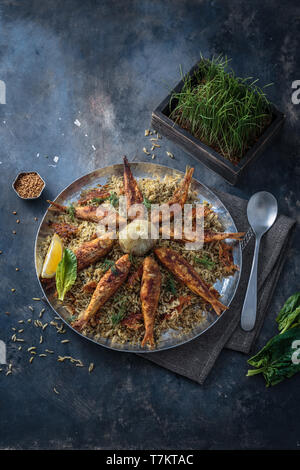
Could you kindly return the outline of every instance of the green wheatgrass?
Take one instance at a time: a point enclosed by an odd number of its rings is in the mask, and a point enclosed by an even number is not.
[[[210,60],[202,58],[197,69],[193,74],[182,77],[184,82],[181,91],[173,93],[169,104],[171,112],[170,117],[181,127],[187,130],[194,136],[223,155],[223,156],[236,164],[254,144],[272,120],[271,106],[262,89],[256,85],[257,81],[250,78],[243,79],[236,76],[234,72],[228,68],[228,58],[217,57]]]

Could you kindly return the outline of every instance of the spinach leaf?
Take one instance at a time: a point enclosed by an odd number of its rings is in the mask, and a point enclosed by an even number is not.
[[[280,311],[275,321],[278,323],[278,328],[281,333],[285,332],[289,328],[300,321],[300,292],[298,292],[287,299],[287,300]]]
[[[77,275],[77,259],[75,255],[71,249],[66,248],[63,252],[63,256],[61,261],[59,262],[56,273],[56,287],[58,294],[59,300],[63,301],[66,293],[72,286],[75,283]]]
[[[290,329],[285,332],[274,337],[254,356],[248,360],[249,364],[257,369],[248,370],[247,376],[252,376],[256,374],[262,373],[266,381],[266,385],[268,386],[277,384],[283,380],[292,376],[296,373],[300,371],[300,352],[297,356],[297,350],[294,341],[300,341],[300,325]],[[296,355],[298,360],[293,362],[294,354]]]

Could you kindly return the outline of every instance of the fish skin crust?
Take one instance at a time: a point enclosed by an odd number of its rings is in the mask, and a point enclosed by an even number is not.
[[[177,204],[175,203],[180,204],[182,208],[186,202],[192,177],[194,170],[194,168],[187,168],[186,171],[185,175],[183,179],[176,190],[175,191],[170,201],[168,201],[168,205]]]
[[[130,166],[128,160],[126,156],[123,157],[124,167],[124,185],[125,195],[127,199],[127,211],[132,205],[137,204],[142,204],[143,202],[143,196],[133,175],[131,171]]]
[[[160,294],[161,282],[161,275],[159,267],[155,260],[150,257],[145,257],[143,264],[143,271],[140,295],[142,306],[142,312],[144,320],[145,330],[145,334],[141,344],[143,348],[149,342],[150,347],[154,347],[154,326]]]
[[[208,285],[202,280],[200,276],[190,264],[177,252],[165,247],[159,247],[154,250],[155,254],[164,266],[170,271],[193,292],[195,293],[211,304],[217,315],[220,315],[227,307],[220,302],[213,294]]]
[[[168,206],[173,206],[174,204],[173,210],[170,214],[170,220],[173,220],[175,213],[182,213],[182,210],[187,199],[192,177],[195,168],[187,168],[185,175],[175,191],[172,197],[166,204]],[[151,214],[151,222],[154,224],[158,223],[161,224],[162,220],[162,214],[159,210]]]
[[[105,303],[117,290],[124,282],[126,279],[131,265],[128,253],[117,260],[115,264],[115,269],[119,272],[117,273],[113,272],[110,268],[102,277],[98,283],[87,308],[84,312],[82,312],[72,326],[77,330],[81,330],[86,323],[94,316]]]
[[[116,221],[116,225],[124,224],[126,223],[126,219],[120,216],[119,213],[114,210],[109,209],[109,207],[87,205],[85,206],[76,206],[74,216],[79,219],[86,220],[99,223],[103,225],[111,224],[112,227]],[[68,213],[68,207],[49,200],[46,201],[51,205],[50,210],[55,211]]]
[[[115,240],[108,237],[103,238],[96,238],[87,242],[83,243],[75,252],[77,260],[77,270],[79,271],[96,262],[108,253],[112,249]]]

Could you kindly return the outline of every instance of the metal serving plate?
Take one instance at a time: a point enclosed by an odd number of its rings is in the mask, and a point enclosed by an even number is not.
[[[155,350],[150,350],[144,349],[137,345],[123,344],[118,343],[106,338],[102,338],[96,341],[94,338],[85,336],[73,329],[66,319],[69,317],[69,312],[54,298],[49,299],[40,282],[40,286],[49,304],[57,315],[76,333],[89,340],[108,348],[125,352],[144,353],[163,350],[175,347],[183,344],[194,339],[207,331],[220,318],[213,312],[203,313],[203,322],[195,327],[193,331],[184,335],[178,331],[170,330],[164,333],[160,339]],[[96,170],[76,180],[60,193],[55,200],[58,203],[66,205],[77,200],[84,189],[94,187],[98,184],[105,184],[110,175],[123,176],[123,165],[119,164]],[[197,191],[200,202],[206,201],[212,205],[214,211],[218,214],[219,218],[223,225],[226,232],[238,232],[230,214],[226,208],[216,195],[209,189],[197,180],[193,179],[191,188]],[[213,286],[220,292],[222,304],[229,306],[236,292],[240,278],[242,266],[242,255],[240,243],[232,241],[234,262],[240,269],[232,276],[216,282]],[[142,178],[151,178],[158,177],[162,178],[166,175],[179,176],[183,177],[183,173],[177,170],[161,165],[146,163],[133,162],[131,165],[132,172],[137,179]],[[41,264],[43,260],[41,258],[41,242],[52,232],[47,224],[53,215],[47,211],[42,220],[37,234],[35,246],[35,265],[38,278]],[[228,314],[225,310],[221,316]]]

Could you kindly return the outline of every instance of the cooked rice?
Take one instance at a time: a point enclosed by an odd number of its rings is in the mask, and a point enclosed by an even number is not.
[[[154,333],[157,345],[165,332],[174,332],[183,336],[189,333],[205,320],[210,307],[198,296],[194,294],[185,286],[175,280],[176,290],[176,297],[167,289],[166,283],[170,273],[160,264],[162,279],[161,292],[156,319]],[[140,290],[140,282],[136,282],[134,288],[129,289],[126,281],[113,297],[107,301],[95,318],[81,333],[98,341],[107,338],[116,343],[140,344],[144,334],[144,326],[137,330],[132,330],[120,323],[113,325],[112,318],[124,304],[127,306],[126,315],[141,312]],[[159,240],[157,244],[167,246],[178,252],[193,265],[204,281],[212,285],[218,280],[228,276],[228,274],[219,260],[219,242],[204,244],[203,249],[196,251],[187,251],[180,243],[168,240]],[[72,321],[89,305],[92,294],[84,291],[83,286],[90,281],[99,281],[105,271],[102,260],[79,272],[75,284],[66,296],[64,304],[74,314],[67,320]],[[179,178],[167,176],[162,180],[157,177],[153,179],[145,178],[137,182],[144,196],[152,203],[160,203],[167,202],[173,194],[178,185]],[[84,242],[89,241],[96,231],[97,223],[75,219],[71,223],[79,228],[78,235],[64,246],[74,251]],[[219,232],[224,230],[216,213],[212,212],[205,218],[204,225],[206,229]],[[118,196],[123,192],[123,177],[112,176],[106,185],[109,191],[114,191]],[[181,314],[176,314],[175,307],[179,304],[178,297],[188,295],[191,299],[191,305],[183,310]],[[112,251],[105,257],[115,261],[124,254],[116,241]],[[195,263],[195,257],[201,258],[204,256],[214,262],[214,266],[210,268]],[[53,215],[53,221],[70,223],[70,216],[66,214]],[[138,266],[143,262],[143,257],[134,257],[135,264],[131,269],[129,276],[136,271]],[[44,258],[52,237],[49,235],[42,246],[42,257]],[[187,203],[196,202],[197,194],[190,190],[189,197]],[[174,312],[170,319],[163,318],[170,312]]]

